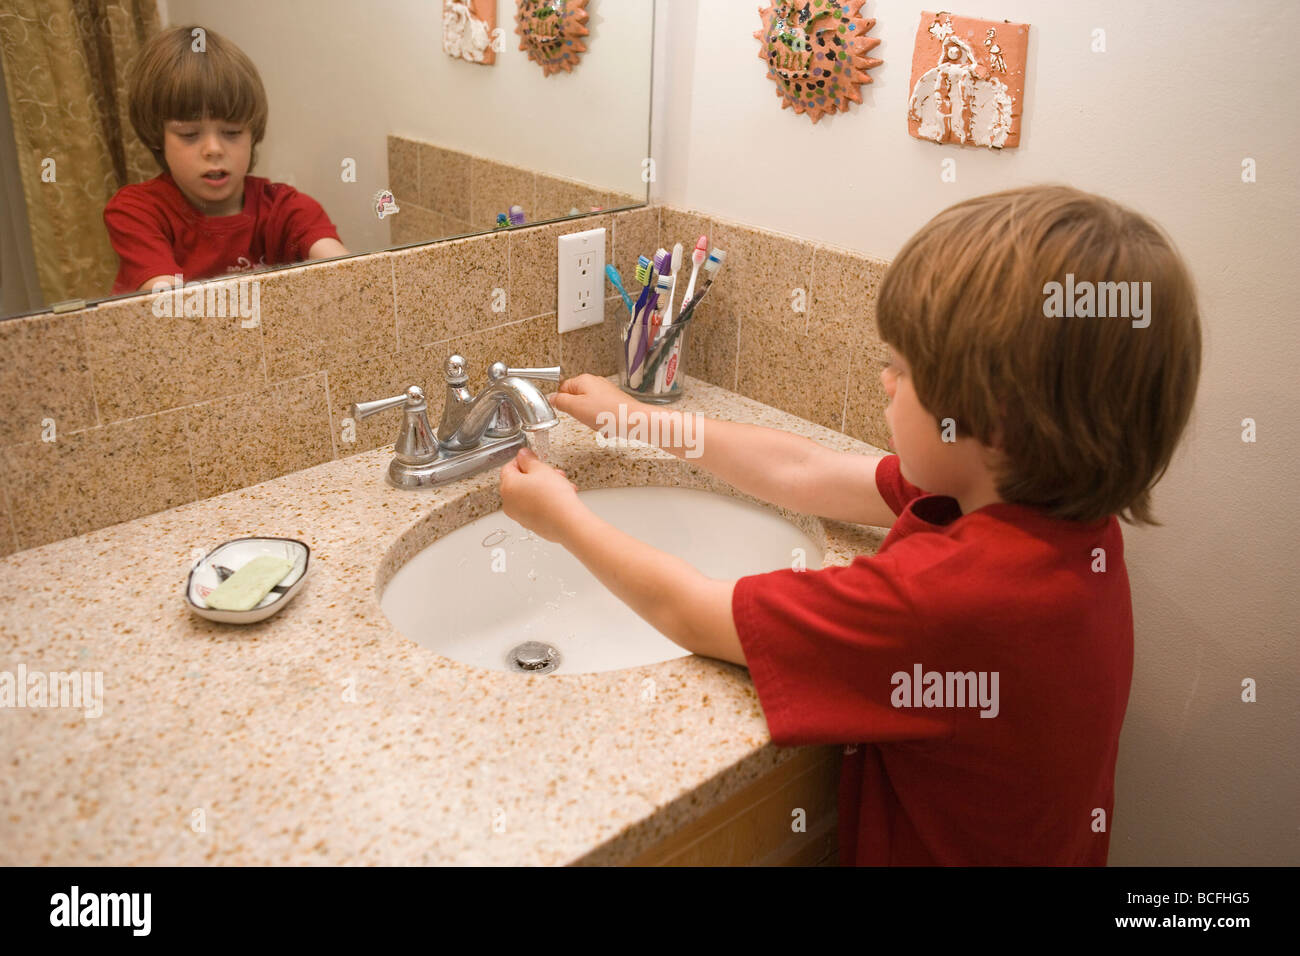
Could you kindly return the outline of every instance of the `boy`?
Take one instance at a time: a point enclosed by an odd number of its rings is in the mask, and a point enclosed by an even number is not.
[[[217,33],[197,27],[178,27],[156,34],[142,50],[130,77],[130,118],[137,135],[153,153],[164,171],[155,179],[121,188],[105,207],[104,220],[120,264],[112,293],[170,287],[178,274],[192,281],[272,265],[348,254],[328,216],[315,200],[287,185],[248,174],[266,130],[267,102],[258,71],[245,54]]]
[[[775,745],[846,744],[840,784],[840,860],[856,864],[1104,865],[1108,854],[1117,745],[1129,693],[1133,648],[1131,602],[1118,520],[1154,524],[1148,491],[1162,477],[1190,414],[1200,368],[1200,322],[1189,274],[1166,238],[1146,219],[1110,201],[1065,187],[1030,187],[967,200],[940,213],[903,247],[882,281],[876,308],[880,338],[892,352],[883,376],[894,455],[875,457],[838,453],[805,439],[761,427],[711,420],[695,434],[703,465],[741,490],[799,512],[892,528],[878,554],[817,571],[780,570],[730,581],[712,580],[593,517],[565,476],[525,450],[501,471],[501,493],[506,514],[570,551],[640,615],[687,650],[748,666]],[[611,383],[587,374],[563,383],[552,404],[592,427],[597,414],[629,399]],[[1109,281],[1126,283],[1129,318],[1045,305],[1056,282],[1076,290]],[[628,413],[669,414],[637,403]],[[1118,286],[1102,291],[1118,303]]]

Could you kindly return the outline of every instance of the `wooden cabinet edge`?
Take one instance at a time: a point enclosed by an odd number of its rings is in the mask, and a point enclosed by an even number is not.
[[[688,823],[628,863],[633,866],[752,865],[824,865],[828,858],[833,864],[836,852],[838,779],[842,748],[835,746],[799,748],[800,752],[699,818]],[[792,812],[797,806],[805,811],[805,832],[791,831]]]

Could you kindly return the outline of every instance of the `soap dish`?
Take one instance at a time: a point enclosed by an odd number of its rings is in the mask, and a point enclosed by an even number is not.
[[[303,542],[295,539],[276,537],[245,537],[224,542],[207,553],[191,570],[186,587],[186,602],[191,611],[200,617],[224,623],[253,623],[270,617],[287,605],[301,588],[310,566],[310,547]],[[245,611],[213,609],[207,606],[205,599],[223,579],[217,570],[218,565],[232,573],[262,554],[293,561],[294,566],[272,591],[255,607]]]

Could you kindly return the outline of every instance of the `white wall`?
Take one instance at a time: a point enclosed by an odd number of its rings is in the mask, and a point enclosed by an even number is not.
[[[668,0],[657,51],[654,155],[658,161],[656,200],[889,258],[933,213],[966,197],[1022,184],[1056,180],[1108,195],[1152,216],[1173,235],[1199,283],[1205,340],[1201,389],[1188,439],[1155,496],[1156,515],[1165,527],[1140,531],[1124,526],[1136,621],[1135,673],[1119,758],[1111,864],[1296,864],[1300,859],[1296,813],[1300,782],[1295,750],[1300,718],[1295,503],[1297,316],[1294,294],[1300,146],[1295,105],[1294,52],[1300,12],[1289,0],[1071,3],[1013,0],[969,4],[957,13],[1031,23],[1022,146],[1001,153],[922,142],[907,135],[906,116],[911,57],[923,4],[898,0],[870,0],[862,12],[876,18],[878,66],[859,106],[817,123],[780,107],[752,36],[760,21],[753,2]],[[943,158],[957,159],[957,182],[941,183],[938,166]],[[1258,443],[1242,443],[1240,423],[1247,416],[1258,422]],[[1241,681],[1258,680],[1258,704],[1240,703]],[[1258,183],[1240,182],[1244,156],[1258,162]],[[1092,30],[1105,29],[1106,53],[1091,53]]]
[[[505,29],[504,48],[491,67],[452,59],[442,51],[441,1],[432,0],[162,0],[160,8],[165,26],[199,23],[234,41],[257,64],[271,105],[267,132],[254,174],[295,185],[322,203],[351,251],[373,251],[388,246],[389,225],[375,218],[371,198],[387,184],[386,136],[392,132],[544,172],[642,195],[641,164],[647,152],[652,21],[650,0],[589,0],[587,50],[576,70],[548,76],[519,49],[512,0],[498,0],[498,25]],[[342,183],[339,165],[345,156],[357,160],[357,183]]]

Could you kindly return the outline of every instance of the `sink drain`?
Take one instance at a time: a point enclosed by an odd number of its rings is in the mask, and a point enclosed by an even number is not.
[[[557,668],[561,660],[560,652],[552,645],[534,641],[529,641],[515,647],[507,654],[507,660],[512,670],[523,673],[538,674],[549,673]]]

